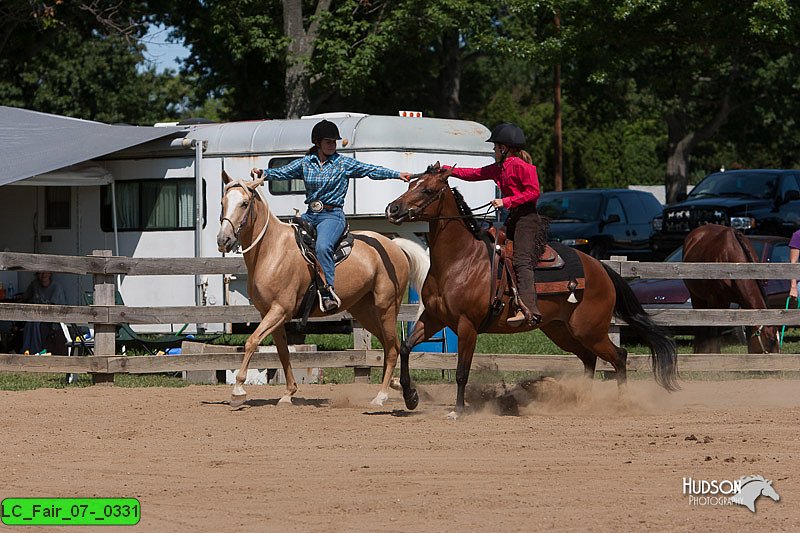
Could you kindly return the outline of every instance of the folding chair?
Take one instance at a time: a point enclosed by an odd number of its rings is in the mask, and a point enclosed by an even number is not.
[[[80,355],[93,355],[94,340],[91,336],[91,329],[88,330],[89,335],[84,334],[77,324],[70,324],[60,323],[61,329],[66,339],[67,356]],[[71,384],[77,380],[77,375],[69,372],[66,376],[66,383]]]

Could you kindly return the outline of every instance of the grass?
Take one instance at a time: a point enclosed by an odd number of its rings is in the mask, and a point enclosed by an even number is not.
[[[526,354],[547,354],[560,355],[568,353],[560,349],[541,332],[537,330],[512,335],[486,334],[479,336],[475,353]],[[33,373],[0,373],[0,390],[27,390],[45,388],[85,387],[91,385],[91,378],[87,375],[79,375],[77,383],[66,385],[65,374]],[[180,387],[187,386],[186,382],[173,374],[118,374],[115,378],[115,385],[121,387]],[[682,379],[752,379],[763,378],[800,379],[800,372],[754,372],[742,373],[720,372],[682,373]],[[311,334],[306,336],[306,343],[316,345],[320,351],[334,351],[351,349],[353,345],[353,334]],[[538,376],[532,372],[505,372],[473,371],[470,376],[470,383],[506,381],[512,382]],[[412,378],[418,383],[431,383],[454,382],[456,371],[438,370],[412,370]],[[345,368],[324,370],[324,383],[352,383],[354,379],[354,370]],[[788,329],[782,353],[800,353],[800,328]],[[243,345],[249,335],[243,334],[229,334],[215,339],[211,344],[239,346]],[[687,355],[692,353],[692,336],[675,336],[678,352]],[[648,354],[649,350],[644,344],[624,344],[630,354]],[[729,344],[723,347],[723,353],[737,354],[746,352],[746,345]],[[382,371],[376,368],[371,370],[370,383],[380,383]],[[380,349],[380,344],[373,338],[372,348]],[[261,344],[266,345],[271,344],[271,337],[267,337]],[[634,372],[630,379],[636,379]]]
[[[42,388],[51,388],[58,389],[78,387],[87,387],[92,385],[92,380],[90,376],[85,374],[79,374],[75,383],[67,385],[65,373],[12,373],[0,372],[0,390],[13,391],[31,390]],[[115,374],[114,386],[126,388],[142,387],[186,387],[188,383],[174,374]]]

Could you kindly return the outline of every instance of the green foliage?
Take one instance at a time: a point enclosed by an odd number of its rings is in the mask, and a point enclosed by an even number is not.
[[[181,115],[186,94],[191,94],[191,86],[171,73],[159,75],[153,70],[139,69],[142,62],[142,49],[137,40],[145,31],[143,5],[135,2],[116,7],[102,3],[57,3],[52,6],[24,2],[28,9],[20,9],[15,16],[0,12],[0,21],[9,39],[0,43],[0,103],[68,116],[113,123],[151,124],[158,121],[176,119]]]
[[[491,125],[512,119],[524,128],[545,190],[553,188],[553,66],[560,64],[565,188],[604,187],[661,183],[666,172],[666,158],[681,140],[687,141],[690,182],[720,167],[800,167],[800,101],[795,96],[800,88],[800,7],[787,0],[670,0],[648,1],[616,0],[372,0],[333,0],[329,9],[314,17],[317,1],[304,1],[304,30],[318,23],[320,30],[307,64],[310,89],[310,112],[345,110],[394,115],[399,109],[419,109],[429,116],[455,116]],[[284,117],[287,99],[285,83],[289,39],[284,28],[282,0],[158,0],[122,3],[77,1],[45,3],[11,0],[0,14],[0,103],[101,121],[143,124],[194,116],[225,120]],[[138,39],[155,22],[169,25],[174,40],[184,40],[192,51],[178,73],[145,69]],[[731,107],[714,122],[724,100]]]

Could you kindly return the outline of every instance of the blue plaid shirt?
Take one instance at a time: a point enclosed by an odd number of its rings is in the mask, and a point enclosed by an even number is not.
[[[329,157],[322,165],[316,153],[312,153],[283,166],[270,169],[264,169],[264,177],[269,180],[280,180],[303,179],[306,190],[306,205],[317,199],[324,204],[343,207],[349,184],[349,178],[369,177],[377,180],[399,178],[400,172],[383,167],[362,162],[352,158],[335,153]]]

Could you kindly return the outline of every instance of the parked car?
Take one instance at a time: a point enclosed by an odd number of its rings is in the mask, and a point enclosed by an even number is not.
[[[549,192],[542,194],[537,203],[539,213],[550,219],[550,239],[578,249],[599,259],[607,259],[612,255],[626,256],[632,260],[648,260],[652,258],[650,246],[653,218],[661,214],[662,206],[652,193],[626,189],[583,189],[557,192]]]
[[[736,170],[712,173],[695,186],[686,198],[663,209],[662,215],[654,220],[654,229],[651,247],[659,258],[663,258],[682,244],[685,237],[690,231],[705,223],[714,223],[733,227],[747,234],[775,235],[789,237],[800,225],[800,170],[754,169],[750,170]]]
[[[641,279],[632,281],[630,285],[639,302],[646,308],[692,308],[689,292],[682,279]],[[753,235],[748,237],[755,250],[760,261],[770,263],[789,263],[789,239],[778,236]],[[766,280],[767,303],[770,308],[784,309],[789,290],[789,280]],[[683,257],[683,246],[681,245],[666,258],[664,262],[681,262]]]

